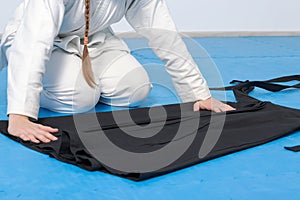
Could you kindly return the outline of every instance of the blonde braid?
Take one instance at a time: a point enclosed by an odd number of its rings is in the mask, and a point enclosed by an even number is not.
[[[84,47],[82,59],[82,69],[84,77],[86,81],[90,87],[95,88],[96,84],[94,80],[93,72],[92,69],[91,62],[87,46],[89,41],[88,35],[89,37],[90,21],[90,0],[85,0],[85,26],[84,43]]]

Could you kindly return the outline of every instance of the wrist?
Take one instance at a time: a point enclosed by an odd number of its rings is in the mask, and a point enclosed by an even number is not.
[[[28,120],[29,118],[29,117],[24,115],[18,114],[9,114],[9,120],[19,119],[23,119]]]
[[[202,99],[195,101],[195,103],[198,102],[208,101],[212,99],[211,95],[210,97],[203,99]]]

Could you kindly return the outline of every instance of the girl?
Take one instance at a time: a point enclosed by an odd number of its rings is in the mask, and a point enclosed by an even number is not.
[[[182,40],[177,32],[166,5],[165,0],[25,0],[18,8],[6,27],[0,46],[0,69],[8,65],[8,84],[7,93],[8,103],[7,114],[9,118],[9,133],[26,141],[39,142],[50,142],[58,139],[52,134],[59,130],[32,122],[29,118],[37,120],[39,108],[43,107],[57,112],[72,113],[84,112],[94,107],[98,101],[115,106],[136,106],[147,96],[152,86],[146,72],[139,62],[133,57],[125,43],[112,32],[110,25],[117,22],[124,16],[133,28],[140,34],[148,39],[150,46],[160,59],[165,62],[166,69],[171,76],[182,102],[195,102],[193,110],[205,109],[220,112],[235,109],[212,98],[206,83]]]

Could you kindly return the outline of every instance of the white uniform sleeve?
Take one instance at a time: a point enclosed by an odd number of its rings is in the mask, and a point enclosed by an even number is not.
[[[8,103],[7,114],[21,114],[32,118],[37,119],[39,108],[40,98],[40,94],[42,90],[42,78],[45,71],[45,65],[50,56],[55,36],[57,35],[63,20],[64,12],[64,5],[63,0],[25,0],[26,4],[24,12],[24,16],[17,31],[12,45],[9,49],[8,58],[8,84],[7,93]]]
[[[208,99],[211,95],[206,82],[199,70],[196,63],[194,62],[183,41],[177,31],[164,0],[134,0],[130,6],[126,14],[126,19],[137,32],[148,39],[149,45],[156,54],[165,64],[167,72],[171,75],[174,85],[180,97],[183,102],[189,102]]]

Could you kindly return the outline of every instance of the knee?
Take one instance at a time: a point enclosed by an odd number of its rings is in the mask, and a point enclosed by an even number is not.
[[[95,106],[99,100],[100,96],[100,89],[98,88],[78,88],[74,93],[73,97],[72,98],[72,109],[74,113],[79,113],[88,111],[95,107]]]
[[[48,109],[55,112],[64,113],[74,114],[75,113],[80,113],[88,111],[95,107],[99,99],[100,95],[100,91],[98,90],[93,90],[87,87],[84,91],[80,89],[74,89],[74,88],[67,91],[66,90],[62,92],[51,92],[44,89],[41,94],[41,99],[40,103],[41,107]]]
[[[139,106],[142,102],[144,100],[147,98],[152,88],[152,84],[150,82],[146,82],[141,85],[136,86],[134,90],[133,92],[132,90],[130,97],[129,96],[128,106],[130,107],[134,107]]]
[[[150,92],[152,87],[150,80],[146,71],[141,67],[137,67],[120,76],[111,79],[103,85],[101,97],[100,101],[107,104],[114,106],[124,106],[135,107],[141,104],[144,99],[146,99]]]
[[[118,85],[116,90],[122,91],[123,88],[124,90],[124,96],[126,100],[126,106],[133,107],[139,106],[142,102],[144,100],[147,98],[152,88],[152,85],[150,81],[149,77],[147,73],[143,67],[137,67],[129,72],[124,76],[121,79]]]

